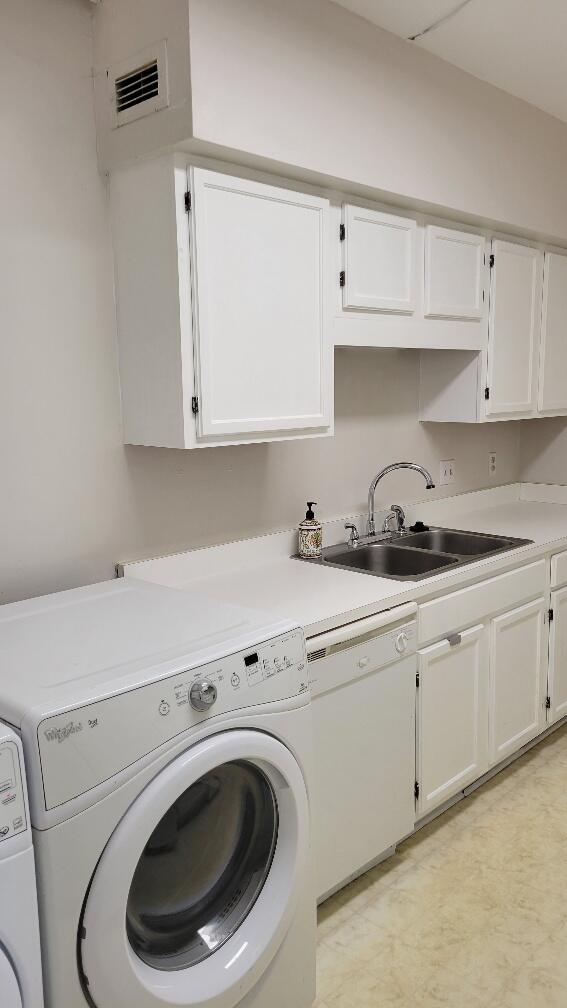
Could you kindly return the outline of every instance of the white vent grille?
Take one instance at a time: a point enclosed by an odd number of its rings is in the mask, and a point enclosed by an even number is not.
[[[325,657],[327,653],[327,648],[316,650],[308,654],[308,662],[313,662],[321,659]]]
[[[150,115],[169,106],[169,93],[166,39],[153,43],[124,60],[107,68],[108,101],[114,129],[128,124],[134,120]]]
[[[128,73],[116,78],[115,85],[116,113],[118,115],[159,95],[159,71],[157,59],[136,68]]]

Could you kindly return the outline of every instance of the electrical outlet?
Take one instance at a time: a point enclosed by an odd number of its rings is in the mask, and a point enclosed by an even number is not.
[[[489,452],[488,461],[488,472],[490,477],[495,477],[497,473],[497,456],[496,452]]]
[[[454,459],[444,460],[440,462],[440,470],[439,485],[447,485],[455,482],[456,474],[456,464]]]

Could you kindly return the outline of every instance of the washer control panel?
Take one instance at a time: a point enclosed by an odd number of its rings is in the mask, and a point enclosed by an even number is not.
[[[38,725],[37,733],[46,809],[50,809],[82,794],[105,781],[189,728],[220,715],[309,694],[304,633],[298,629],[247,649],[194,668],[181,668],[175,673],[97,702],[47,718]]]
[[[25,831],[27,827],[24,788],[20,764],[20,755],[16,743],[12,741],[5,741],[0,744],[0,842]]]

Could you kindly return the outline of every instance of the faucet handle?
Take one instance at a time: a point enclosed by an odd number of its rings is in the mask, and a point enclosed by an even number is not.
[[[359,534],[356,526],[352,523],[347,522],[344,526],[345,530],[350,530],[350,536],[348,544],[351,548],[357,547],[359,543]]]
[[[384,521],[383,526],[383,532],[389,532],[392,534],[402,534],[405,530],[405,514],[402,507],[399,505],[393,504]],[[396,527],[393,531],[390,527],[390,522],[395,519]]]
[[[397,529],[400,533],[405,530],[405,513],[403,509],[400,505],[395,504],[391,505],[391,510],[396,517],[397,521]]]

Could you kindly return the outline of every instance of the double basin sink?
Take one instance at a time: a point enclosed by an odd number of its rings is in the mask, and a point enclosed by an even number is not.
[[[325,548],[319,563],[397,580],[418,580],[474,561],[486,556],[491,556],[529,544],[531,540],[521,539],[439,528],[431,528],[423,531],[403,533],[398,536],[378,537],[373,541],[364,540],[356,547],[347,547],[343,544]]]

